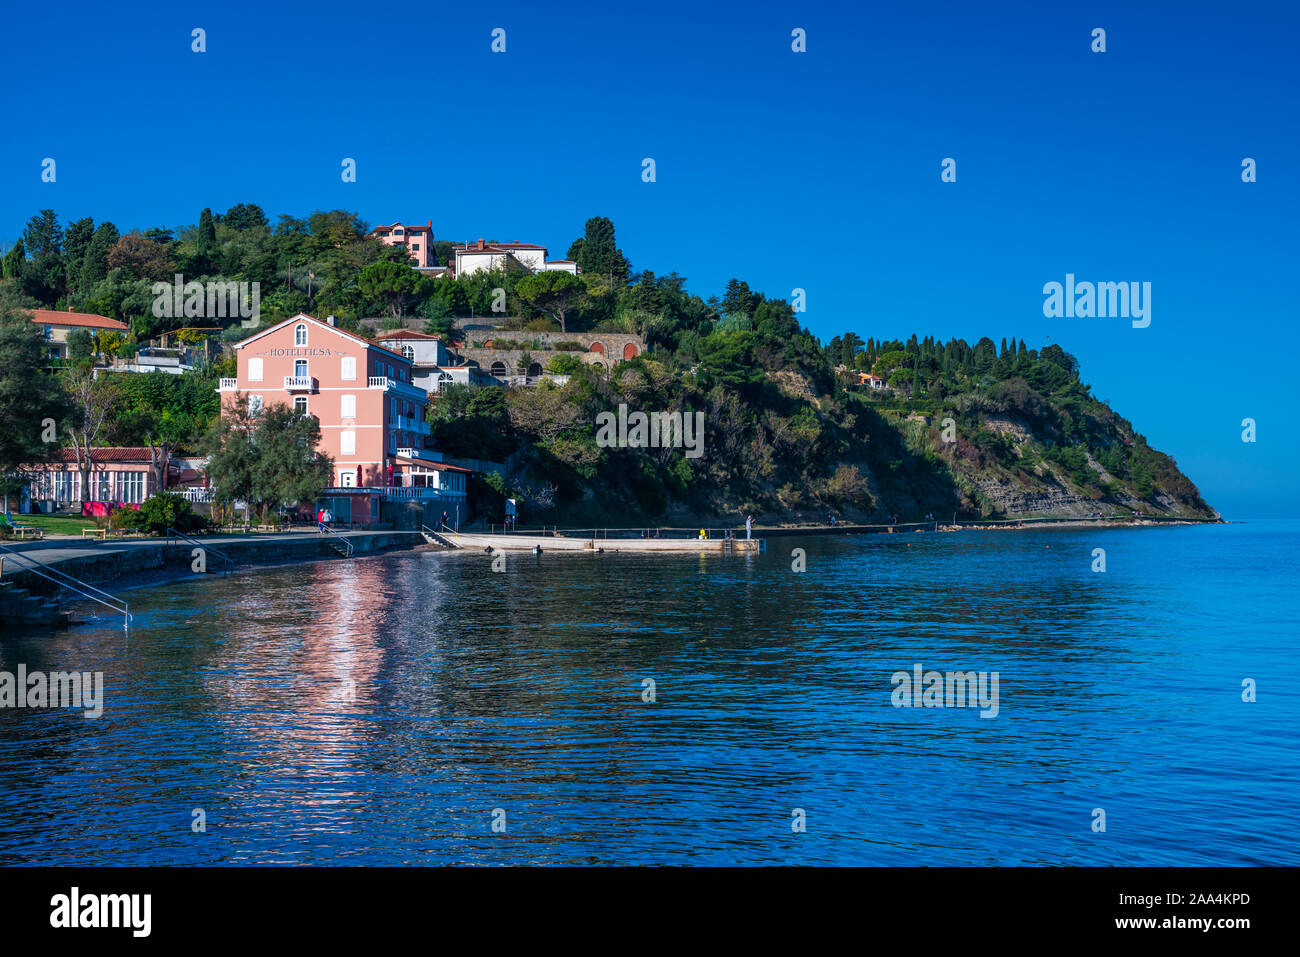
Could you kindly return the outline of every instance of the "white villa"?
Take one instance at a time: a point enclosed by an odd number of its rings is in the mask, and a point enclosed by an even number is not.
[[[575,262],[568,260],[547,260],[547,247],[539,245],[515,242],[508,243],[488,242],[479,237],[476,243],[455,247],[455,275],[470,275],[478,271],[516,265],[531,272],[564,271],[577,274],[578,268]]]

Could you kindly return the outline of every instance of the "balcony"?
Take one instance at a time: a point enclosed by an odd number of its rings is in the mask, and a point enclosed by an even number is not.
[[[400,415],[395,419],[394,428],[426,436],[430,434],[430,426],[428,422],[410,417]]]
[[[382,498],[387,501],[414,501],[437,500],[445,497],[438,487],[415,486],[413,487],[386,487],[382,489]]]
[[[427,402],[428,396],[425,390],[390,377],[372,377],[367,378],[367,386],[371,389],[377,389],[420,402]]]
[[[238,380],[235,378],[220,378],[219,383],[218,392],[233,392],[238,390]]]
[[[306,376],[284,376],[284,387],[285,391],[294,392],[317,392],[317,381],[314,377]]]

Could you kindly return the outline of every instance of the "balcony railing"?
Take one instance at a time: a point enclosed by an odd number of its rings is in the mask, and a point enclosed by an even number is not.
[[[314,377],[306,376],[284,376],[284,389],[287,391],[298,391],[317,392],[317,381]]]
[[[379,389],[419,401],[424,402],[428,397],[425,390],[394,378],[381,376],[377,377],[372,376],[367,379],[368,388]]]
[[[426,436],[430,434],[430,426],[428,422],[410,417],[398,415],[395,424],[396,429],[412,432]]]
[[[238,382],[237,378],[221,378],[219,381],[219,386],[218,391],[222,392],[237,391],[238,386]]]
[[[330,487],[322,490],[321,496],[352,494],[378,494],[383,500],[390,501],[462,500],[466,498],[466,492],[449,490],[431,486],[383,486],[381,487]]]

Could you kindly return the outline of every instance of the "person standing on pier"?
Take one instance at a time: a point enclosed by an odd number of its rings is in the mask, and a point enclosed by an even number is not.
[[[746,539],[748,540],[752,538],[752,531],[753,517],[750,513],[746,518]]]

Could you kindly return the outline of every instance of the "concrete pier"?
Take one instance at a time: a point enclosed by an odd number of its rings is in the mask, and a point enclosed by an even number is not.
[[[442,535],[460,548],[532,551],[539,547],[543,553],[549,551],[718,553],[731,551],[738,552],[758,552],[762,550],[762,541],[758,539],[729,539],[717,538],[701,539],[679,538],[612,538],[570,537],[561,530],[555,534],[541,535],[513,534],[463,533],[446,532]]]

